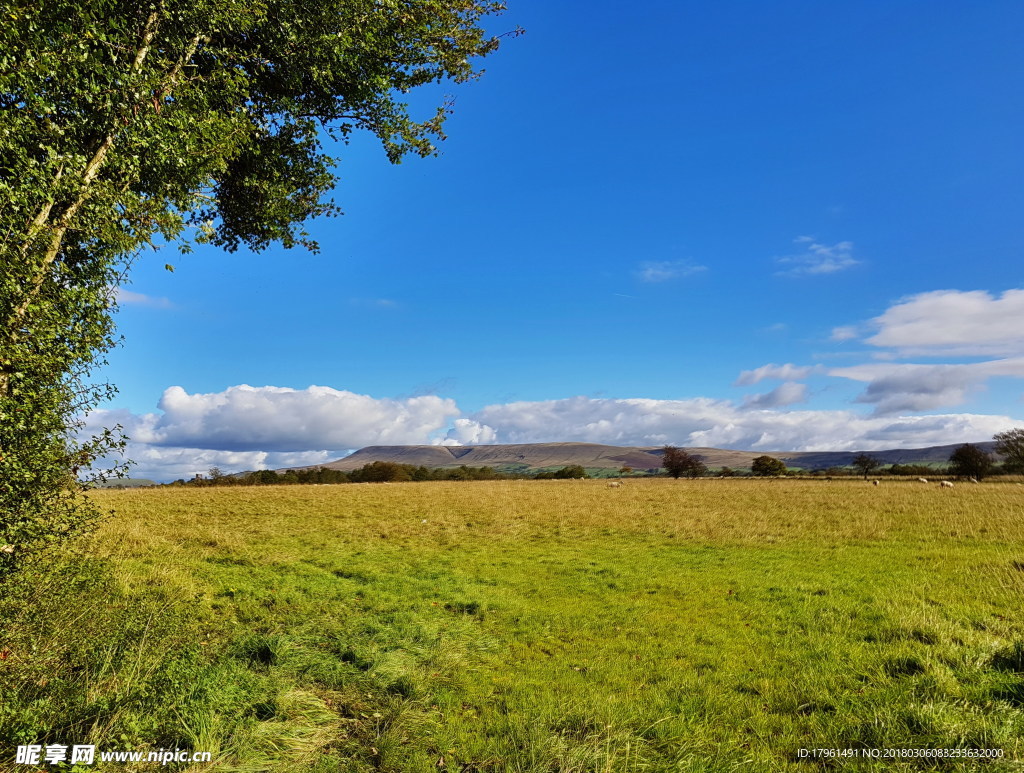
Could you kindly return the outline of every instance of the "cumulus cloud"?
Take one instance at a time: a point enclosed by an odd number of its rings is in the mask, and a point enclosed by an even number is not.
[[[343,454],[320,451],[301,453],[282,453],[258,451],[225,451],[191,448],[171,448],[131,443],[127,455],[134,463],[129,472],[131,477],[163,481],[192,478],[197,474],[205,474],[214,466],[226,473],[264,469],[276,469],[321,464],[335,460]]]
[[[648,446],[671,444],[769,451],[884,449],[979,441],[1022,423],[1007,416],[956,414],[929,416],[889,415],[898,409],[919,410],[956,398],[988,375],[1024,374],[1024,357],[1020,359],[960,366],[940,377],[912,369],[921,367],[877,363],[829,371],[833,375],[868,383],[862,401],[875,404],[875,414],[864,415],[851,410],[787,410],[783,407],[806,399],[806,386],[788,380],[767,394],[748,397],[744,402],[700,397],[680,400],[590,398],[586,397],[490,405],[470,415],[462,415],[452,400],[429,395],[399,399],[375,398],[325,387],[301,389],[241,386],[210,394],[191,394],[176,386],[165,391],[158,412],[139,415],[123,410],[96,411],[88,417],[89,429],[121,423],[131,440],[127,455],[138,463],[132,474],[157,480],[185,479],[216,465],[226,472],[319,464],[345,456],[350,451],[370,445],[523,443],[573,441]],[[795,366],[771,366],[776,374],[798,370]]]
[[[444,438],[437,441],[437,444],[442,445],[454,446],[488,444],[496,442],[497,434],[494,428],[473,420],[465,418],[459,418],[454,421],[452,429],[449,430]]]
[[[785,268],[778,273],[787,276],[807,276],[829,274],[845,270],[860,263],[853,255],[853,242],[843,241],[830,245],[819,243],[811,236],[801,236],[793,241],[801,247],[801,252],[775,259],[777,263]]]
[[[753,385],[767,379],[774,379],[791,381],[806,378],[810,375],[823,372],[824,368],[820,365],[810,366],[799,366],[789,363],[781,365],[770,363],[752,370],[742,371],[733,385],[738,386]]]
[[[453,400],[430,395],[399,399],[379,398],[318,386],[301,389],[241,385],[211,394],[191,394],[177,386],[166,389],[159,403],[160,413],[136,414],[125,411],[95,411],[88,417],[86,430],[120,424],[131,441],[127,456],[140,463],[136,475],[164,480],[187,467],[193,474],[215,464],[229,471],[313,464],[339,458],[352,450],[370,445],[422,444],[431,442],[431,436],[449,425],[461,413]]]
[[[643,262],[636,274],[643,282],[656,283],[681,278],[705,271],[708,267],[701,265],[697,265],[684,260],[669,261]]]
[[[921,293],[901,300],[869,323],[878,331],[865,341],[870,344],[898,350],[905,355],[983,355],[992,356],[1024,353],[1024,289],[1010,289],[997,298],[984,291],[943,290]]]
[[[831,369],[829,375],[868,383],[866,390],[856,398],[857,402],[875,405],[875,415],[888,415],[904,412],[928,411],[959,405],[965,402],[971,393],[980,389],[988,379],[999,376],[1024,377],[1024,358],[1018,357],[974,363],[951,364],[876,363]]]
[[[495,429],[497,442],[516,443],[578,441],[624,445],[654,446],[670,444],[770,451],[871,450],[978,441],[1020,423],[1008,417],[966,414],[916,417],[896,417],[866,416],[850,411],[805,410],[801,411],[755,410],[728,401],[699,398],[681,400],[624,399],[574,398],[487,406],[471,418]]]
[[[190,394],[178,386],[168,388],[158,404],[162,414],[149,431],[147,442],[160,445],[233,450],[304,451],[313,448],[353,448],[375,444],[405,444],[426,442],[429,434],[443,428],[459,411],[453,400],[429,395],[399,399],[377,398],[322,386],[311,386],[305,389],[240,385],[218,393]]]
[[[790,381],[784,383],[767,393],[756,395],[750,395],[744,398],[744,406],[750,408],[769,408],[782,407],[807,401],[807,389],[806,385]]]

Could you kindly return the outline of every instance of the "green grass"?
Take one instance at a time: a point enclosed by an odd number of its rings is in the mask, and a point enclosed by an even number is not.
[[[906,481],[875,487],[856,481],[634,480],[615,490],[598,481],[524,481],[97,492],[93,496],[117,511],[94,543],[111,568],[62,592],[88,596],[99,625],[69,628],[51,590],[34,588],[36,616],[25,618],[0,665],[0,741],[89,737],[110,748],[176,745],[214,752],[213,771],[630,771],[1016,769],[1024,758],[1024,487],[988,483],[947,490]],[[881,763],[862,760],[798,761],[799,748],[1002,748],[1004,760],[988,764],[941,759]]]

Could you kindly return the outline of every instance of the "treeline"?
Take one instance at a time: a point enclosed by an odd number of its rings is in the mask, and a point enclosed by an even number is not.
[[[322,485],[326,484],[437,481],[505,480],[514,479],[565,479],[589,477],[583,467],[574,465],[552,472],[540,472],[532,475],[521,473],[506,473],[487,466],[482,467],[432,468],[382,461],[375,461],[355,470],[343,471],[321,467],[301,470],[289,470],[279,473],[272,470],[260,470],[241,475],[225,475],[217,468],[212,468],[206,476],[199,475],[188,481],[180,479],[166,485],[176,487],[245,486],[274,485]]]

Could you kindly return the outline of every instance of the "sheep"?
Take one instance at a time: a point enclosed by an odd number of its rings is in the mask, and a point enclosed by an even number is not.
[[[928,479],[924,478],[918,478],[917,480],[918,482],[927,484],[929,482]]]
[[[972,483],[978,483],[979,481],[974,477],[969,477],[968,480]]]
[[[879,480],[873,480],[872,483],[875,486],[879,486],[880,484]]]
[[[610,488],[617,488],[621,487],[622,483],[621,481],[611,481],[607,483],[607,487]]]
[[[944,480],[939,483],[940,487],[947,488],[953,488],[954,486],[955,485],[951,482],[946,480]]]

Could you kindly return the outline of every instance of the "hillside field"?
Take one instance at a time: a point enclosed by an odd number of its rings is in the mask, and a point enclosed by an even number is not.
[[[60,581],[71,589],[35,588],[37,616],[23,621],[24,639],[0,665],[0,743],[50,739],[120,748],[179,747],[213,752],[213,761],[190,771],[327,771],[577,773],[607,771],[1021,770],[1024,747],[1024,486],[1001,482],[940,487],[906,482],[646,479],[609,489],[604,481],[514,481],[98,491],[90,495],[114,511],[92,546],[111,561]],[[800,749],[946,749],[946,756],[889,759],[801,757]],[[965,759],[971,750],[998,750],[1002,759]]]

